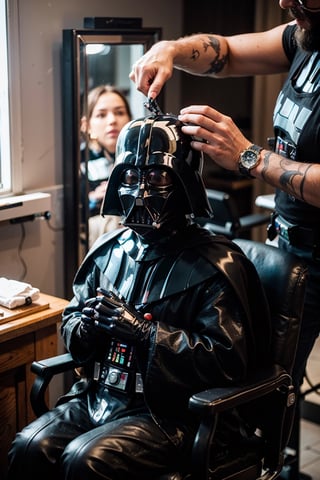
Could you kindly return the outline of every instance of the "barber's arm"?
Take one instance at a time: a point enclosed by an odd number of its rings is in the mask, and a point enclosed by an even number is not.
[[[237,76],[278,73],[286,71],[288,67],[288,61],[283,50],[282,41],[282,34],[286,25],[281,25],[266,32],[243,34],[226,37],[216,34],[196,34],[175,40],[158,42],[135,63],[129,76],[137,85],[137,89],[150,98],[156,98],[164,85],[172,76],[174,68],[196,75],[218,77]]]
[[[183,128],[184,133],[203,139],[200,141],[193,141],[193,148],[201,151],[208,155],[215,163],[228,170],[239,172],[239,158],[241,153],[254,143],[246,138],[231,118],[207,105],[191,105],[181,110],[180,120],[186,124]],[[250,170],[250,175],[264,181],[270,185],[284,191],[298,199],[320,208],[320,165],[294,161],[285,158],[269,150],[263,149],[260,153],[259,160],[255,167]]]

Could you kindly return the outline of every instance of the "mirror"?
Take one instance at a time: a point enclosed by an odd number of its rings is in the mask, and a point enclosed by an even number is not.
[[[143,105],[146,98],[136,90],[134,83],[130,81],[129,76],[132,64],[157,41],[161,39],[161,28],[142,28],[141,19],[91,19],[98,26],[108,24],[108,29],[95,28],[73,29],[63,30],[63,143],[64,185],[64,223],[65,295],[68,299],[72,297],[72,284],[75,273],[89,247],[89,201],[88,162],[89,158],[88,147],[89,140],[87,129],[83,127],[83,123],[88,117],[88,94],[95,87],[101,85],[112,85],[123,94],[129,105],[133,118],[144,116],[146,112]],[[85,174],[85,198],[81,192],[84,186],[79,184],[84,181],[81,172]]]

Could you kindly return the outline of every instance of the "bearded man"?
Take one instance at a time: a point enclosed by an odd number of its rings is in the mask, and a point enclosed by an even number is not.
[[[294,20],[267,31],[227,36],[216,34],[197,34],[171,41],[159,41],[133,65],[130,77],[136,83],[139,90],[153,100],[157,97],[166,81],[171,77],[174,68],[198,75],[216,78],[277,74],[287,72],[288,76],[278,97],[274,111],[274,139],[272,151],[247,139],[230,117],[207,105],[194,105],[183,108],[179,117],[185,124],[182,129],[187,134],[193,136],[192,147],[207,154],[215,162],[225,169],[238,172],[251,178],[257,178],[274,187],[276,191],[273,220],[268,232],[268,238],[278,241],[279,248],[295,253],[307,262],[309,269],[309,277],[301,335],[293,376],[298,389],[304,377],[307,360],[320,331],[320,113],[320,0],[279,0],[280,7],[288,10]]]

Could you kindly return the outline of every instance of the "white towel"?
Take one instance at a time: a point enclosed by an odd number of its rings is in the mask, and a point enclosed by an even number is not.
[[[10,280],[6,278],[0,276],[0,304],[5,307],[11,309],[27,304],[30,304],[36,300],[40,297],[40,290],[31,286],[31,285],[27,283],[14,280]]]

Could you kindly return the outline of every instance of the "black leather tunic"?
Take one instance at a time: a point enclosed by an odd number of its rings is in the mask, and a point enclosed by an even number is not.
[[[170,417],[185,421],[189,418],[188,399],[195,392],[241,380],[245,377],[249,369],[268,361],[270,345],[270,327],[267,303],[255,270],[251,264],[236,245],[222,237],[211,234],[206,230],[192,224],[165,242],[147,246],[139,242],[135,233],[127,229],[103,236],[86,257],[75,278],[74,287],[74,297],[63,314],[62,333],[67,349],[79,360],[101,361],[104,357],[109,344],[108,339],[102,335],[92,352],[84,352],[75,333],[78,328],[85,300],[96,295],[96,290],[98,286],[118,292],[142,314],[151,312],[152,322],[150,336],[136,345],[137,368],[142,377],[145,402],[149,410],[161,425],[161,418]],[[114,392],[109,387],[96,392],[95,402],[99,403],[103,396],[110,405]]]

